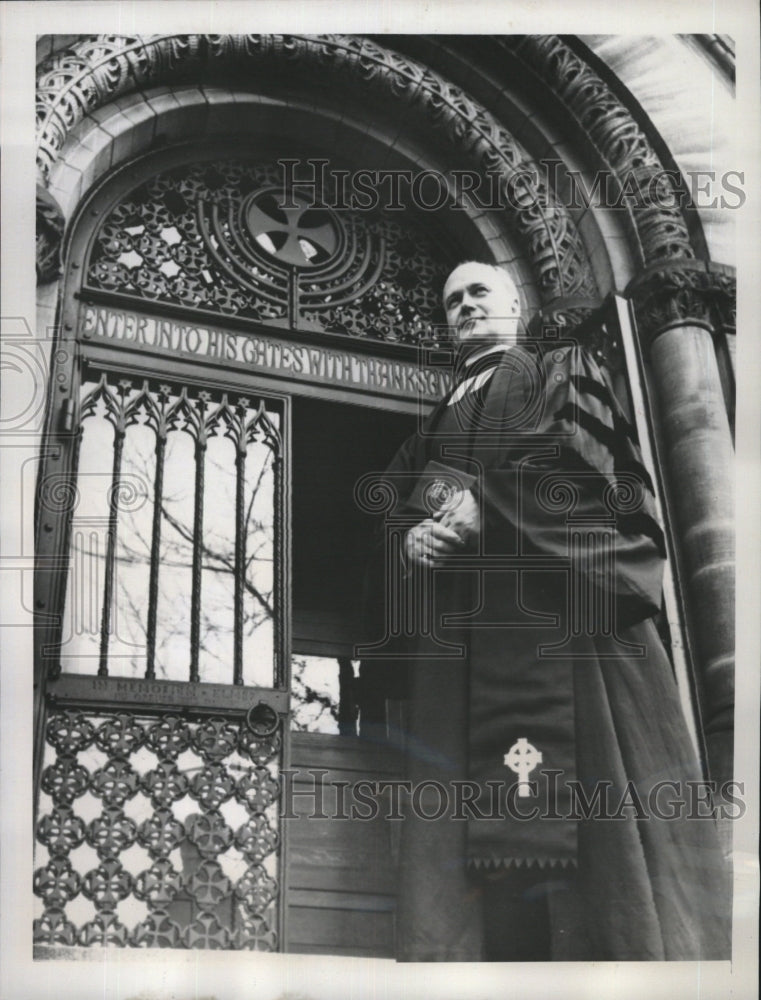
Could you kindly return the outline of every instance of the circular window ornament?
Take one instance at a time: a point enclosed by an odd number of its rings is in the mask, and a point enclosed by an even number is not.
[[[250,235],[258,249],[268,257],[290,267],[308,269],[324,265],[335,257],[341,246],[339,224],[334,214],[325,207],[315,203],[303,194],[270,189],[253,193],[244,205],[243,216]]]

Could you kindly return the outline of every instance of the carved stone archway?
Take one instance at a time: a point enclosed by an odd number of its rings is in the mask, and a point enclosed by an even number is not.
[[[509,133],[487,109],[421,63],[383,48],[362,36],[253,36],[190,35],[186,36],[97,36],[84,39],[43,63],[38,79],[38,167],[45,186],[69,135],[87,114],[134,90],[208,78],[218,82],[247,70],[255,86],[272,77],[279,80],[287,67],[289,81],[342,87],[348,84],[375,99],[396,105],[423,133],[459,152],[479,173],[497,175],[506,194],[505,207],[508,227],[515,233],[531,265],[542,303],[572,296],[595,300],[598,292],[584,245],[569,213],[549,190],[539,170]]]
[[[131,92],[201,80],[219,83],[246,72],[253,88],[288,79],[288,85],[352,90],[387,108],[396,109],[424,138],[450,149],[480,172],[497,174],[511,194],[503,220],[519,242],[532,271],[541,303],[548,307],[570,298],[594,300],[598,294],[590,261],[573,217],[546,185],[539,170],[505,125],[478,100],[420,61],[360,36],[245,35],[123,36],[86,37],[44,62],[39,75],[39,166],[43,192],[68,139],[90,113]],[[695,383],[705,397],[710,390],[709,411],[691,415],[688,430],[694,431],[722,413],[723,401],[710,339],[720,333],[717,314],[733,301],[733,277],[726,269],[699,263],[703,251],[693,243],[674,179],[669,177],[655,147],[623,102],[589,64],[562,39],[552,36],[503,39],[504,57],[531,74],[561,103],[621,186],[632,176],[648,192],[657,181],[658,203],[627,198],[631,250],[645,270],[629,286],[646,349],[656,342],[651,358],[662,433],[668,450],[682,448],[682,425],[673,380],[675,364],[684,373],[711,365],[708,382]],[[696,658],[705,688],[704,718],[714,735],[714,775],[722,779],[732,770],[728,715],[731,709],[733,618],[727,598],[727,566],[731,559],[732,501],[713,495],[711,483],[732,481],[730,429],[723,422],[712,426],[713,443],[699,453],[690,445],[691,462],[666,470],[674,506],[675,532],[692,593]],[[39,201],[38,258],[42,280],[54,278],[63,223],[44,192]],[[678,498],[703,497],[707,513],[698,531]],[[713,619],[705,615],[706,607],[716,610]]]

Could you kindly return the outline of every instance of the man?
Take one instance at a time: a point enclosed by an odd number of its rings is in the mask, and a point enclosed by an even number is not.
[[[469,261],[453,270],[444,287],[444,307],[457,350],[455,386],[415,435],[402,446],[383,477],[398,500],[387,522],[403,533],[398,558],[385,529],[367,605],[377,641],[366,645],[361,671],[365,733],[382,696],[405,695],[407,775],[413,788],[401,832],[397,957],[410,961],[707,959],[728,957],[726,874],[712,818],[690,819],[678,800],[702,777],[685,727],[670,664],[651,619],[659,610],[664,539],[654,516],[652,485],[639,455],[633,432],[595,361],[573,342],[519,340],[519,293],[505,270]]]

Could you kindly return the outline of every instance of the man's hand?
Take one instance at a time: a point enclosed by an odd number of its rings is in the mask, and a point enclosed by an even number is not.
[[[439,559],[463,549],[464,544],[460,537],[455,531],[432,518],[428,518],[409,529],[405,537],[405,557],[408,566],[431,566]]]
[[[470,490],[458,492],[448,504],[445,509],[433,515],[434,520],[439,524],[455,532],[465,546],[470,549],[475,549],[480,532],[481,525],[479,504]]]

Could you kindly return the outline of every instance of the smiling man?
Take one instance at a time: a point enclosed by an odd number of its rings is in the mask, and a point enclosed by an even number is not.
[[[504,269],[475,262],[467,262],[455,268],[444,285],[443,300],[448,324],[460,343],[478,340],[490,340],[511,345],[517,341],[520,307],[518,292],[508,273]]]
[[[399,499],[391,515],[403,529],[400,573],[393,569],[385,525],[367,595],[369,634],[380,653],[362,659],[362,731],[369,735],[383,697],[404,695],[406,759],[412,794],[402,823],[397,927],[399,959],[413,961],[659,960],[728,957],[727,876],[712,819],[650,809],[654,790],[671,789],[670,806],[702,776],[684,722],[671,666],[652,619],[660,607],[664,544],[649,476],[642,464],[635,435],[602,372],[587,351],[571,341],[521,339],[519,293],[507,272],[488,264],[466,261],[447,278],[443,299],[457,354],[454,387],[395,457],[382,479]]]
[[[497,369],[502,352],[517,343],[520,317],[520,303],[517,289],[507,271],[498,267],[473,261],[460,264],[449,276],[443,289],[443,302],[449,328],[458,346],[458,385],[447,401],[448,407],[460,404],[470,394],[481,392]],[[428,562],[436,555],[450,554],[461,548],[463,540],[475,534],[480,528],[480,516],[477,502],[472,492],[464,490],[455,504],[425,520],[407,533],[406,550],[411,562]]]

